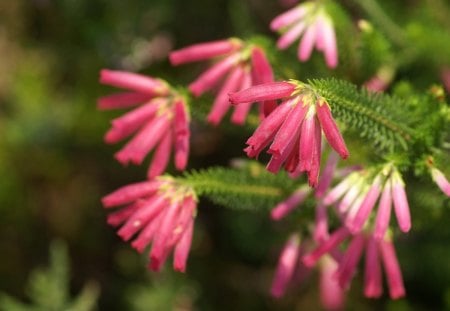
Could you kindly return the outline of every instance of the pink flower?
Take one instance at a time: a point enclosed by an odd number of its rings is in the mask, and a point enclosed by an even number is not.
[[[300,243],[300,238],[299,234],[292,234],[286,243],[280,255],[277,267],[271,288],[271,295],[277,298],[283,297],[289,285],[294,283],[303,282],[305,278],[312,272],[312,269],[304,266],[301,260],[300,260],[307,248],[308,241]],[[321,302],[326,310],[340,310],[344,307],[345,294],[338,284],[334,276],[338,267],[335,259],[331,256],[324,256],[319,265],[319,270],[320,276],[319,283],[319,287]]]
[[[431,175],[433,180],[440,189],[446,196],[450,197],[450,183],[443,173],[441,171],[434,167],[433,166],[430,170]]]
[[[148,171],[148,177],[152,178],[163,173],[167,167],[173,148],[175,155],[175,167],[179,170],[185,169],[189,152],[189,116],[185,99],[179,95],[164,81],[136,74],[119,71],[101,70],[100,77],[101,83],[128,89],[135,91],[131,93],[119,93],[115,95],[100,98],[98,104],[100,109],[124,108],[139,104],[141,105],[122,116],[112,120],[112,126],[105,136],[105,142],[110,143],[116,143],[134,134],[134,136],[120,151],[115,154],[115,158],[121,163],[125,165],[130,162],[137,165],[141,164],[148,153],[155,149]]]
[[[271,292],[272,296],[278,298],[284,295],[288,285],[294,274],[295,269],[298,261],[298,257],[300,252],[300,236],[297,234],[293,234],[289,239],[284,247],[279,259],[274,279],[272,283]]]
[[[334,275],[339,284],[342,289],[348,289],[352,279],[356,272],[357,266],[365,249],[365,267],[364,296],[371,298],[377,298],[381,296],[382,292],[382,280],[380,262],[380,256],[384,266],[391,299],[397,299],[404,296],[405,292],[401,273],[393,245],[389,237],[379,240],[375,239],[373,235],[362,232],[352,236],[346,228],[342,227],[331,234],[329,239],[322,242],[313,250],[308,254],[302,257],[303,263],[308,267],[314,266],[323,255],[335,251],[340,244],[347,238],[351,236],[351,240],[343,256],[339,261],[338,267]]]
[[[354,172],[348,176],[326,194],[323,200],[325,205],[329,205],[337,203],[336,208],[339,215],[345,219],[345,223],[348,229],[354,234],[360,232],[367,224],[373,209],[378,201],[378,208],[374,228],[374,235],[378,240],[383,239],[389,225],[392,207],[393,204],[399,226],[401,231],[408,232],[411,226],[410,212],[403,181],[399,172],[389,163],[380,173],[375,174],[370,170]]]
[[[310,191],[308,188],[302,187],[301,187],[292,194],[285,200],[281,202],[274,207],[271,212],[271,218],[274,220],[279,220],[283,218],[288,214],[296,207],[303,202],[306,198]]]
[[[194,81],[189,85],[189,89],[195,96],[199,96],[208,91],[210,91],[219,86],[223,80],[207,118],[208,121],[215,125],[219,124],[229,109],[228,93],[235,92],[257,84],[273,81],[273,72],[263,50],[259,47],[251,45],[247,45],[239,39],[232,38],[225,40],[196,44],[170,53],[169,59],[173,65],[177,65],[215,58],[217,58],[217,62],[204,72]],[[250,103],[235,108],[230,120],[236,124],[243,124],[251,107]],[[274,108],[276,103],[270,100],[263,103],[263,109],[264,114],[270,113]]]
[[[338,263],[330,256],[324,256],[321,261],[319,266],[320,272],[319,286],[320,298],[321,303],[325,310],[332,311],[344,310],[345,296],[345,292],[339,285],[335,277],[336,272],[338,267]]]
[[[394,77],[394,71],[392,67],[390,66],[382,66],[377,72],[374,76],[364,83],[364,85],[366,89],[372,92],[381,92],[386,90],[389,86],[391,82]]]
[[[257,157],[261,151],[270,144],[267,153],[272,156],[267,166],[268,171],[275,173],[283,166],[289,173],[304,172],[308,174],[309,184],[313,187],[317,186],[320,166],[322,130],[330,146],[344,159],[349,155],[346,145],[331,114],[330,107],[324,98],[320,97],[305,84],[296,81],[276,82],[261,84],[230,95],[230,103],[235,104],[243,104],[255,101],[281,99],[281,104],[269,115],[264,119],[247,142],[248,147],[244,149],[249,157]]]
[[[119,206],[125,206],[107,216],[108,223],[114,226],[121,226],[117,233],[123,240],[128,241],[134,237],[134,241],[130,244],[140,253],[152,242],[152,247],[149,255],[150,259],[149,268],[155,271],[159,271],[172,249],[174,249],[174,270],[185,272],[187,259],[191,244],[193,232],[193,225],[197,207],[197,199],[195,193],[191,187],[181,184],[171,177],[165,176],[147,181],[133,184],[123,187],[104,197],[102,201],[105,208],[111,208]]]
[[[273,31],[280,31],[283,33],[277,43],[278,49],[285,49],[288,47],[301,36],[303,35],[298,48],[298,58],[302,61],[307,61],[310,57],[314,46],[320,51],[324,53],[326,63],[329,68],[335,68],[338,63],[338,55],[337,50],[336,37],[332,20],[322,4],[315,2],[307,1],[297,6],[278,16],[271,22],[270,27]]]

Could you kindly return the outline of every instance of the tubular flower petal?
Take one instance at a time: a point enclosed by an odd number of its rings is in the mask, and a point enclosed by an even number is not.
[[[310,1],[306,1],[278,16],[271,22],[270,27],[273,31],[280,31],[283,33],[277,43],[278,49],[284,49],[288,47],[303,35],[298,46],[298,59],[304,62],[310,58],[314,46],[316,46],[317,50],[323,52],[327,66],[334,69],[338,63],[338,56],[336,38],[332,19],[326,11],[325,7],[321,4]]]
[[[300,250],[300,238],[298,234],[293,234],[289,239],[284,247],[279,259],[274,279],[272,283],[271,292],[272,296],[278,298],[284,295],[288,284],[290,280],[291,280],[295,270]]]
[[[106,208],[131,203],[131,205],[126,206],[108,216],[108,222],[114,226],[122,225],[117,234],[126,241],[136,237],[131,244],[138,252],[142,252],[152,242],[152,247],[150,253],[150,269],[157,271],[161,268],[170,252],[174,248],[174,269],[181,272],[185,271],[186,263],[192,240],[193,224],[197,208],[197,200],[196,195],[192,188],[183,184],[168,176],[154,178],[150,181],[138,183],[123,187],[104,197],[102,201]]]
[[[246,44],[239,39],[231,38],[231,39],[197,44],[172,52],[169,58],[172,64],[175,65],[217,58],[217,62],[204,72],[194,81],[189,86],[189,90],[196,96],[200,96],[218,86],[219,91],[214,101],[212,109],[208,115],[207,120],[214,125],[218,125],[224,117],[231,106],[228,97],[228,93],[239,91],[254,85],[271,82],[273,81],[273,71],[262,48],[251,44]],[[251,108],[250,104],[238,107],[234,107],[235,111],[232,116],[231,121],[236,124],[241,125],[244,123]],[[276,102],[272,100],[268,100],[261,103],[261,117],[271,112],[276,106]]]
[[[189,152],[189,140],[190,134],[189,125],[190,121],[186,101],[174,90],[165,81],[132,73],[108,70],[102,70],[100,76],[100,82],[106,84],[129,89],[136,92],[118,94],[100,98],[99,103],[100,109],[126,108],[135,105],[142,104],[120,117],[112,120],[112,126],[105,135],[105,143],[116,143],[134,134],[133,138],[119,151],[115,154],[115,158],[124,165],[131,163],[140,165],[150,151],[155,150],[148,172],[148,177],[152,178],[163,173],[167,166],[173,149],[175,160],[175,167],[179,170],[185,169]]]
[[[446,196],[450,197],[450,183],[443,173],[439,170],[438,169],[433,167],[431,170],[431,175],[433,180],[440,189]]]
[[[382,283],[381,266],[380,261],[384,262],[383,263],[391,298],[395,299],[405,296],[405,291],[402,276],[393,245],[389,236],[381,240],[376,240],[372,232],[362,232],[352,236],[345,227],[341,227],[330,235],[329,239],[324,241],[319,242],[318,246],[311,252],[302,257],[303,262],[308,267],[312,267],[321,257],[327,253],[333,254],[337,247],[349,237],[352,238],[342,258],[338,260],[338,267],[333,276],[339,283],[341,289],[347,289],[349,286],[363,252],[365,249],[365,267],[364,296],[371,298],[377,298],[381,296],[382,292]]]
[[[282,99],[281,104],[269,115],[264,119],[247,142],[248,147],[244,149],[249,157],[255,157],[270,144],[267,153],[272,156],[267,167],[268,171],[275,173],[283,166],[293,176],[297,176],[302,172],[307,172],[310,187],[318,186],[319,178],[322,132],[324,133],[331,146],[345,159],[349,154],[342,137],[333,119],[327,102],[313,91],[311,87],[298,81],[292,81],[286,82],[275,82],[258,85],[235,93],[230,94],[230,103],[239,104],[260,101]]]

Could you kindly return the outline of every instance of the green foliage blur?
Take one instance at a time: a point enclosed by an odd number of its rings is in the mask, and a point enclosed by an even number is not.
[[[267,212],[227,210],[205,199],[201,202],[187,274],[176,274],[168,265],[161,274],[146,272],[146,258],[135,253],[128,244],[122,242],[106,223],[106,212],[101,208],[100,197],[121,186],[145,178],[146,167],[121,167],[111,156],[120,146],[106,146],[102,138],[114,113],[96,111],[96,98],[112,91],[97,82],[100,68],[122,69],[150,74],[183,86],[204,68],[196,65],[185,68],[171,68],[167,60],[168,51],[190,44],[235,36],[246,37],[257,33],[274,38],[267,27],[271,19],[286,9],[274,0],[2,0],[0,4],[0,190],[0,291],[18,306],[20,302],[37,308],[24,310],[59,310],[45,305],[60,288],[62,305],[82,293],[92,300],[99,294],[96,306],[78,310],[319,310],[317,286],[314,274],[308,284],[291,290],[283,300],[272,299],[268,293],[279,250],[288,234],[285,223],[272,224]],[[385,298],[378,301],[365,300],[361,293],[361,277],[357,278],[349,292],[347,306],[349,310],[450,310],[450,204],[430,182],[410,176],[410,193],[411,206],[421,205],[412,211],[414,231],[396,243],[408,294],[405,300],[392,302]],[[438,67],[446,62],[450,66],[450,56],[442,54],[433,37],[449,26],[450,5],[444,0],[413,1],[385,1],[379,1],[393,19],[405,26],[411,38],[429,38],[429,42],[417,41],[416,55],[426,55],[422,62],[415,62],[409,67],[399,65],[397,80],[409,81],[393,89],[400,94],[413,86],[423,90],[439,82]],[[198,120],[193,126],[194,136],[190,168],[202,168],[214,165],[228,165],[230,159],[244,156],[242,150],[247,132],[219,127],[214,129]],[[357,73],[350,52],[341,57],[350,70],[338,73],[358,84],[374,73],[376,62],[384,62],[392,57],[384,41],[376,36],[367,39],[367,44],[377,44],[386,56],[370,55],[361,61],[371,70]],[[302,64],[293,59],[284,75],[306,79],[330,74],[327,70],[313,67],[323,60],[316,54],[311,64]],[[367,18],[351,1],[346,0],[352,19]],[[64,240],[68,248],[68,254],[57,245],[48,256],[49,245],[56,238]],[[40,267],[48,266],[52,267],[46,273],[31,272]],[[311,216],[311,205],[298,213]],[[6,311],[23,310],[2,304]],[[428,54],[430,48],[436,48],[437,57]],[[89,280],[99,286],[84,287]],[[442,33],[443,38],[450,38],[450,33]],[[443,40],[443,44],[450,45],[450,40]]]

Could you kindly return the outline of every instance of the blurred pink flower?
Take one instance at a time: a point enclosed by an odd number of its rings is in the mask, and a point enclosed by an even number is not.
[[[100,74],[100,83],[131,90],[131,93],[119,93],[103,97],[98,100],[98,109],[107,109],[126,108],[140,104],[141,105],[122,116],[112,120],[112,126],[105,136],[105,141],[110,144],[118,142],[134,134],[134,136],[120,151],[115,154],[115,158],[121,163],[125,165],[130,162],[138,165],[142,163],[147,154],[154,150],[153,158],[148,170],[148,177],[152,178],[163,173],[167,167],[173,148],[175,153],[175,166],[179,171],[186,168],[189,151],[189,139],[190,135],[189,124],[189,115],[186,102],[183,97],[177,94],[165,81],[137,74],[119,71],[107,70],[102,70]]]
[[[450,197],[450,183],[443,173],[438,169],[434,167],[432,167],[431,170],[431,175],[433,180],[440,189],[446,196]]]
[[[391,299],[397,299],[405,296],[405,291],[401,272],[393,244],[388,235],[381,240],[376,239],[372,233],[361,232],[355,235],[351,235],[350,231],[345,227],[341,227],[330,235],[329,239],[320,243],[314,250],[302,257],[303,263],[308,267],[313,267],[323,255],[334,252],[347,238],[351,238],[350,242],[344,254],[338,263],[338,268],[334,274],[334,277],[341,288],[347,290],[349,287],[352,279],[356,272],[357,266],[365,249],[365,270],[364,295],[369,298],[377,298],[381,296],[382,292],[382,286],[380,260],[383,263]]]
[[[394,212],[396,216],[399,227],[402,232],[408,232],[411,227],[411,223],[409,205],[407,199],[403,180],[399,172],[390,165],[380,173],[375,175],[371,172],[365,170],[353,172],[330,190],[325,196],[323,201],[326,206],[336,204],[336,209],[341,218],[345,219],[345,225],[354,235],[364,229],[377,202],[378,202],[378,208],[374,225],[374,237],[380,240],[383,239],[389,225],[391,215],[392,205],[394,206]]]
[[[320,51],[324,53],[326,63],[329,68],[335,68],[338,63],[338,54],[337,50],[336,37],[332,20],[325,8],[320,2],[307,1],[289,10],[272,20],[270,27],[273,31],[280,31],[283,33],[277,43],[278,49],[286,49],[295,41],[303,35],[298,48],[298,59],[304,62],[310,58],[314,46]]]
[[[273,81],[273,72],[264,52],[261,48],[251,44],[246,44],[240,40],[235,38],[229,39],[197,44],[190,46],[171,52],[169,58],[172,65],[177,65],[216,58],[217,62],[199,76],[196,80],[189,84],[189,90],[196,96],[200,96],[204,93],[212,90],[218,86],[222,82],[207,118],[209,122],[215,125],[219,124],[229,109],[230,105],[228,99],[228,93],[235,92],[257,84]],[[250,103],[236,107],[231,117],[231,121],[236,124],[243,124],[251,107]],[[269,101],[265,103],[263,108],[264,114],[268,114],[276,107],[274,102]]]
[[[272,142],[267,153],[272,156],[267,166],[267,170],[273,173],[278,172],[282,166],[289,172],[295,174],[307,172],[310,186],[317,187],[320,166],[322,131],[331,147],[344,159],[349,156],[348,150],[336,124],[331,114],[330,107],[324,98],[320,97],[307,87],[309,86],[297,81],[276,82],[261,84],[230,95],[230,103],[235,104],[244,104],[259,101],[282,99],[281,104],[269,115],[263,120],[250,138],[246,142],[248,146],[245,150],[249,157],[257,157],[264,148]]]
[[[109,224],[116,227],[121,226],[117,233],[125,242],[135,237],[131,244],[140,254],[152,242],[151,250],[149,254],[150,261],[149,268],[155,271],[159,271],[173,248],[174,254],[173,264],[176,271],[184,272],[192,240],[194,220],[197,209],[197,196],[191,187],[182,184],[167,176],[162,176],[148,181],[127,185],[102,198],[103,206],[108,209],[123,205],[122,208],[110,214],[107,219]]]

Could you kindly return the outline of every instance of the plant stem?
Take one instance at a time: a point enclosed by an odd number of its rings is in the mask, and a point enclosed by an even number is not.
[[[400,46],[405,46],[405,35],[403,29],[393,22],[392,20],[384,11],[375,0],[354,0],[354,3],[360,6],[373,20],[379,26],[384,29],[387,36],[396,44]]]

